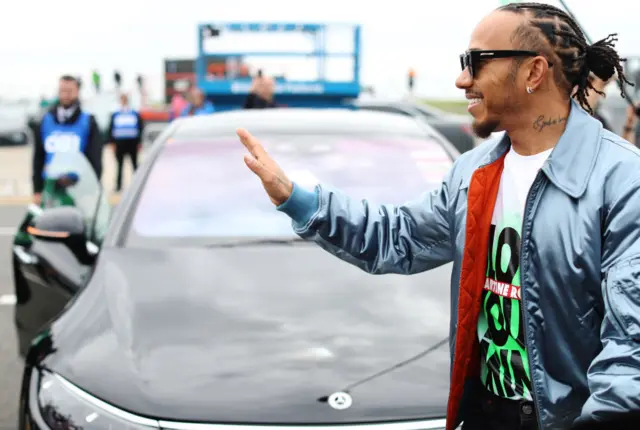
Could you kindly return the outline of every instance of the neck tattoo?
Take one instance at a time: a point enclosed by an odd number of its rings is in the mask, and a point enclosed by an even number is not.
[[[566,123],[568,117],[557,117],[547,118],[543,115],[541,115],[533,122],[533,127],[536,131],[540,132],[546,128],[546,127],[561,124]]]

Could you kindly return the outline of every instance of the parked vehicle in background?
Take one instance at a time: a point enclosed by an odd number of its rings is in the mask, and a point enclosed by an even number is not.
[[[452,143],[461,154],[474,148],[480,140],[474,136],[471,127],[472,117],[468,115],[463,115],[445,112],[441,110],[418,101],[406,100],[359,99],[353,102],[359,109],[373,111],[378,111],[399,114],[419,118],[424,120]]]
[[[18,105],[0,105],[0,146],[11,146],[26,145],[32,142],[33,136],[28,124],[28,118],[27,111],[22,107]]]

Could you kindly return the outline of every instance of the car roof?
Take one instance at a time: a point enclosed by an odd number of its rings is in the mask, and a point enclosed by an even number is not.
[[[425,137],[431,130],[429,126],[420,123],[412,118],[384,112],[361,111],[348,108],[274,108],[256,110],[252,109],[227,111],[205,115],[181,118],[172,137],[176,139],[198,135],[234,132],[238,128],[245,128],[251,131],[261,132],[310,133],[318,132],[323,134],[332,133],[396,133]]]
[[[359,98],[354,101],[355,106],[388,106],[408,108],[419,109],[437,116],[445,116],[450,114],[450,113],[416,99],[409,98],[401,99],[371,98]]]

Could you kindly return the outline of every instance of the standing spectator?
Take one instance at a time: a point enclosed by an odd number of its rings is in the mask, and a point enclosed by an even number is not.
[[[74,151],[84,153],[94,169],[99,180],[102,172],[102,158],[103,142],[101,134],[94,116],[83,111],[80,106],[79,97],[80,85],[77,78],[69,75],[63,75],[59,82],[58,101],[43,117],[37,129],[33,154],[33,180],[34,203],[41,204],[42,200],[41,196],[46,176],[46,167],[56,152],[65,152]]]
[[[100,93],[101,82],[101,78],[99,72],[96,70],[94,70],[92,74],[92,79],[96,93]]]
[[[245,102],[244,109],[260,109],[276,107],[274,99],[275,88],[275,84],[273,79],[269,77],[265,77],[261,69],[259,70],[256,77],[254,79],[248,96]]]
[[[180,93],[175,93],[172,97],[169,112],[171,120],[181,116],[182,112],[186,109],[189,103],[184,96]]]
[[[140,96],[140,106],[143,107],[147,106],[147,94],[144,83],[144,79],[142,75],[138,75],[136,79]]]
[[[589,88],[587,94],[586,98],[588,103],[591,107],[593,112],[593,116],[597,119],[602,123],[604,128],[610,131],[613,131],[610,125],[606,119],[600,115],[599,110],[599,106],[602,99],[604,95],[603,91],[615,78],[614,76],[606,82],[591,73],[590,77],[591,83],[592,88]]]
[[[627,140],[631,143],[637,146],[640,146],[640,121],[638,120],[638,116],[640,113],[640,103],[635,106],[630,105],[627,109],[627,114],[625,124],[623,130],[622,137]]]
[[[116,70],[114,73],[114,79],[116,87],[117,90],[120,91],[122,83],[122,78],[120,72]]]
[[[208,114],[215,112],[215,108],[213,104],[205,98],[204,93],[200,89],[196,87],[192,87],[189,92],[189,103],[185,107],[181,113],[181,116],[203,115]]]
[[[122,174],[124,158],[128,156],[131,160],[133,171],[137,171],[138,161],[138,154],[141,148],[142,136],[144,125],[143,121],[139,113],[130,107],[127,94],[120,94],[121,108],[112,114],[108,131],[109,143],[112,147],[115,154],[117,165],[117,171],[115,191],[120,192],[122,188]]]
[[[408,74],[408,89],[410,94],[414,93],[413,92],[415,81],[415,72],[413,68],[410,68]]]

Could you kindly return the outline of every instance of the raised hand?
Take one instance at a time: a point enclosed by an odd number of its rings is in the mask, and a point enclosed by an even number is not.
[[[276,205],[280,205],[288,199],[292,192],[293,184],[273,159],[268,155],[266,151],[257,139],[244,129],[238,129],[237,134],[244,145],[250,153],[250,155],[245,155],[244,160],[249,169],[255,173],[261,181],[271,201]]]

